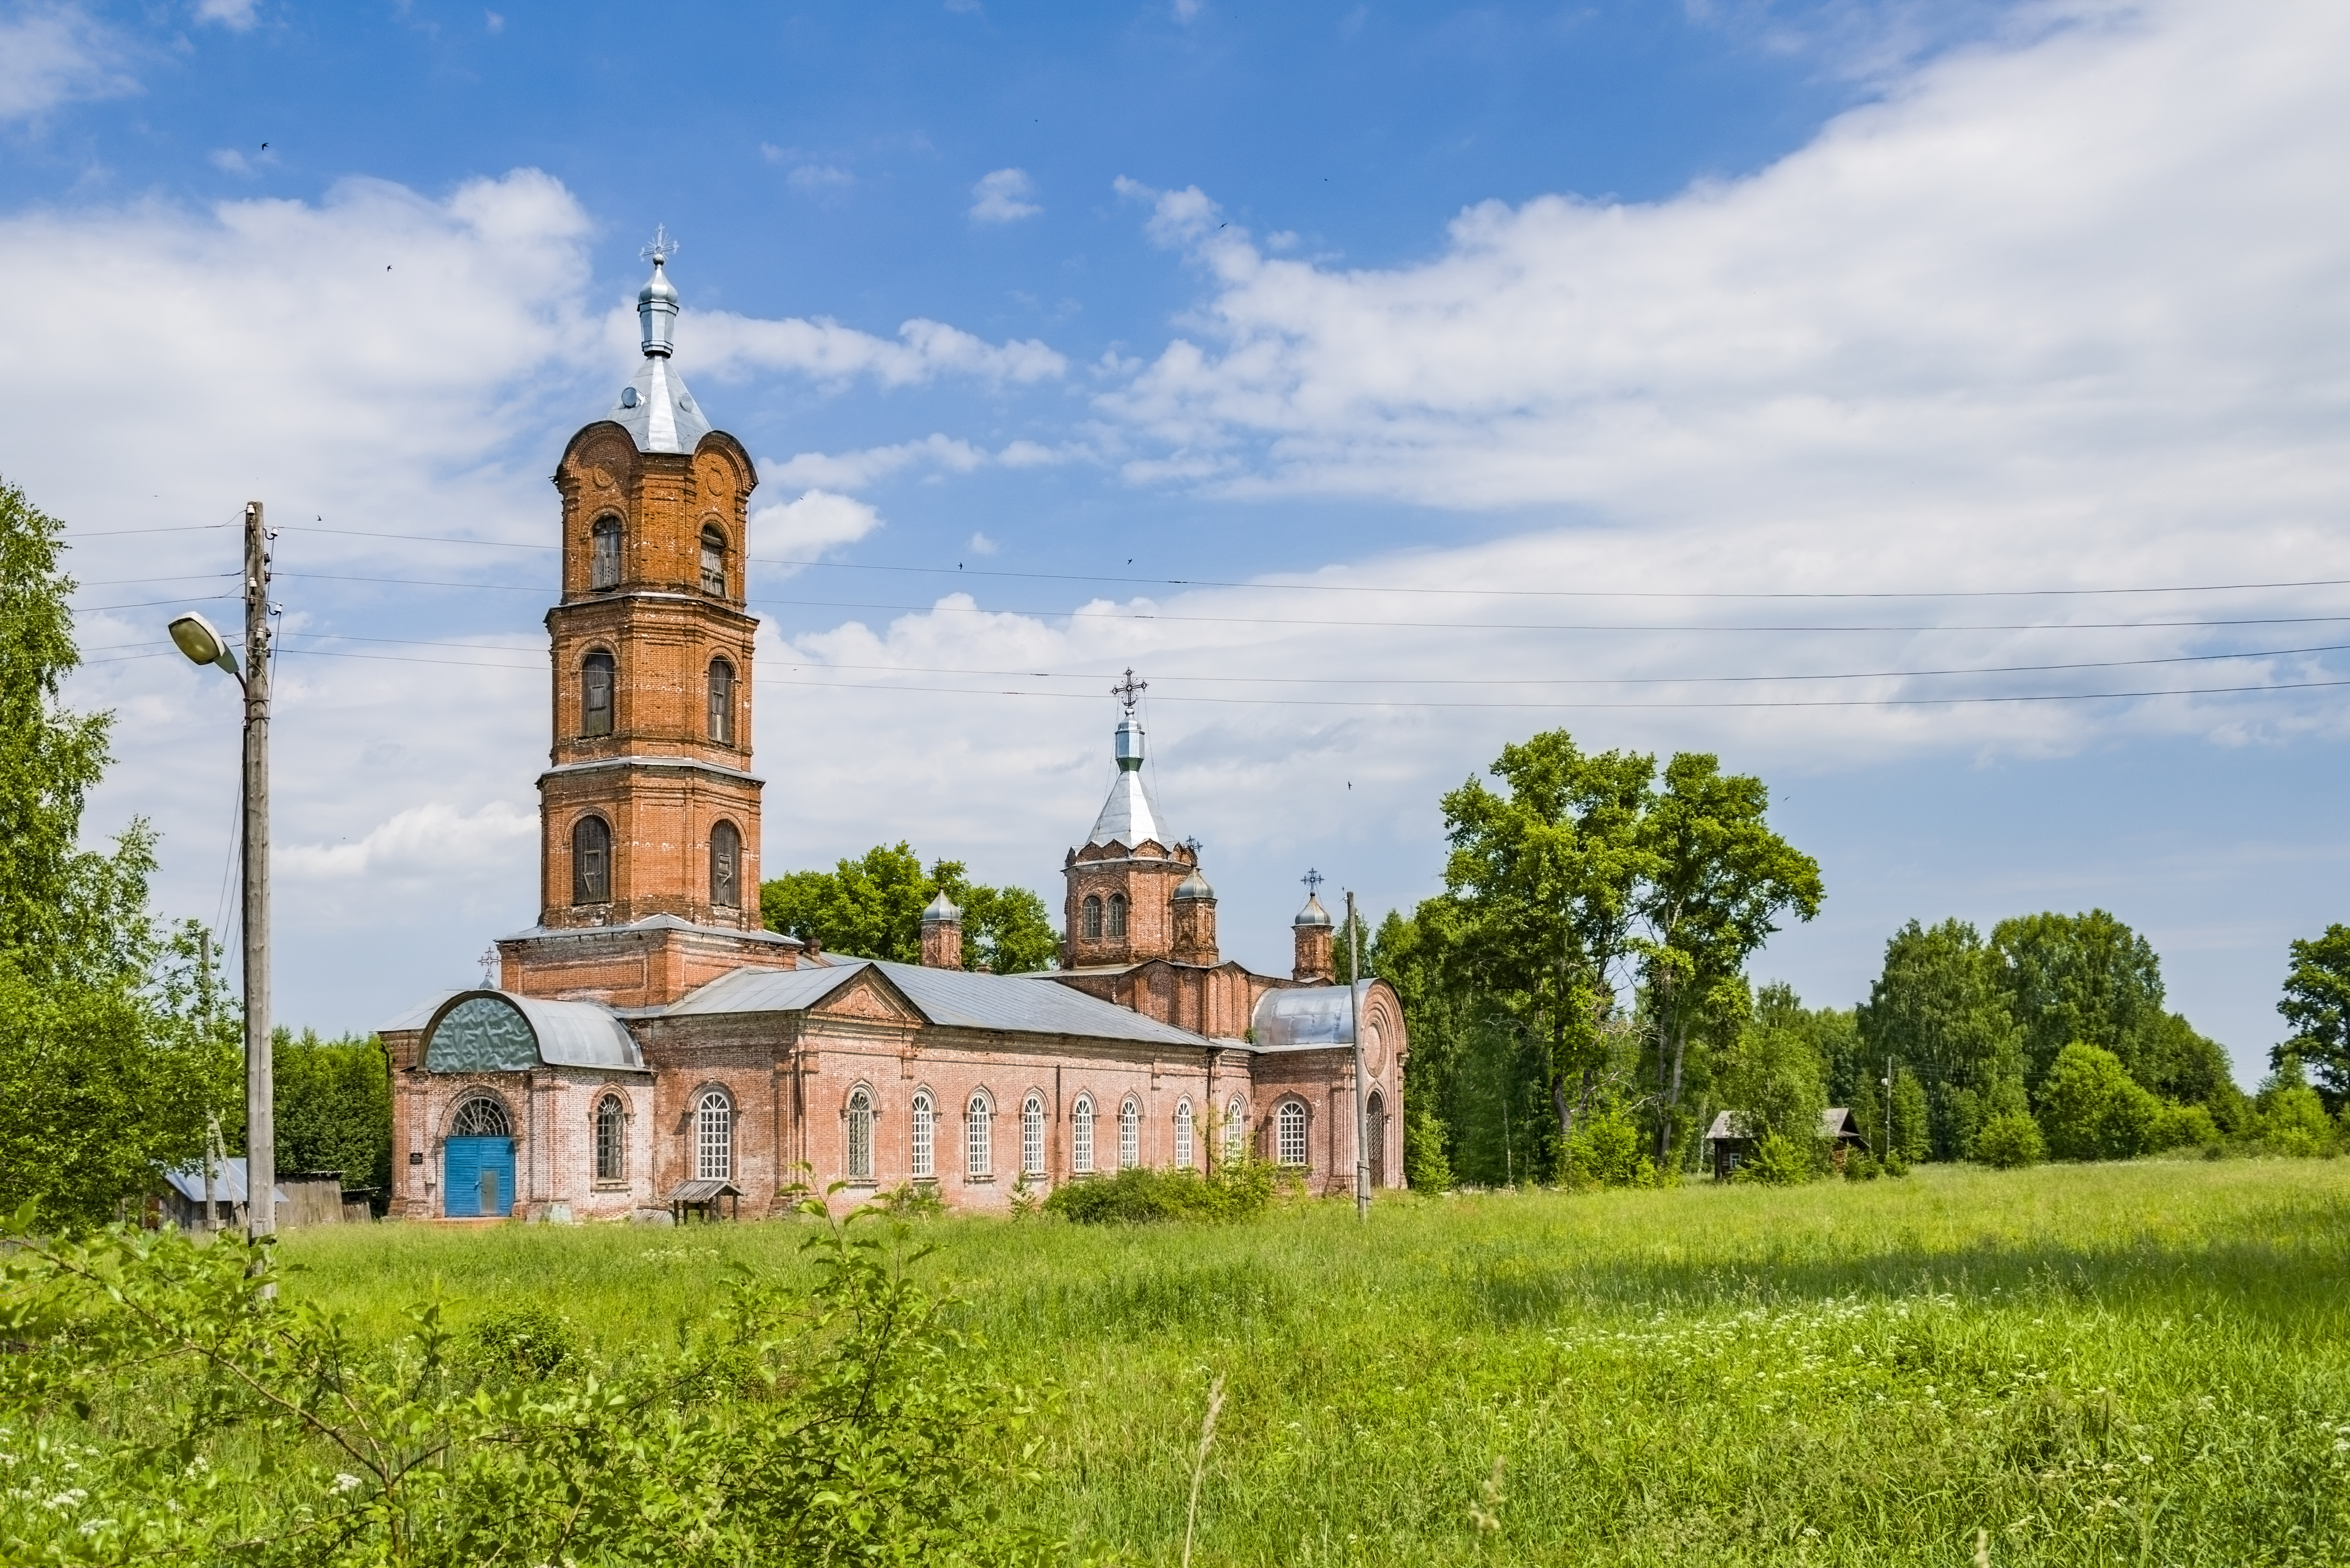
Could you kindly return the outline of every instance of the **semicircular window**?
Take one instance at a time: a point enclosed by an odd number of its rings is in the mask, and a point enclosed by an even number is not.
[[[484,1096],[475,1096],[466,1100],[458,1107],[451,1127],[452,1137],[512,1137],[512,1124],[505,1109],[497,1100]]]

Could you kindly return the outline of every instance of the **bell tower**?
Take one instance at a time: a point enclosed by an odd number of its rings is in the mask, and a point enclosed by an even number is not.
[[[561,497],[561,597],[546,616],[554,672],[551,765],[538,779],[542,810],[541,909],[537,930],[504,944],[508,987],[548,994],[656,998],[709,966],[691,962],[665,982],[650,965],[640,986],[552,974],[556,951],[542,940],[562,932],[693,929],[712,961],[735,949],[732,962],[791,962],[759,927],[760,780],[751,773],[754,618],[744,606],[747,500],[758,479],[747,452],[733,436],[714,429],[671,362],[679,297],[664,269],[676,246],[663,234],[647,249],[653,273],[639,296],[642,362],[603,416],[574,434],[552,479]],[[584,959],[575,942],[556,945]]]
[[[1145,736],[1136,714],[1138,697],[1148,687],[1129,670],[1112,693],[1120,700],[1122,716],[1112,739],[1118,775],[1085,845],[1069,852],[1065,860],[1066,900],[1062,967],[1073,971],[1170,958],[1180,944],[1186,950],[1179,961],[1212,962],[1213,921],[1213,896],[1203,878],[1197,878],[1197,848],[1170,839],[1142,776]]]

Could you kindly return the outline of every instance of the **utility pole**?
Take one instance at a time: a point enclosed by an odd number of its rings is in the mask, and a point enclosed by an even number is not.
[[[1886,1115],[1884,1147],[1880,1159],[1889,1160],[1893,1133],[1894,1102],[1894,1059],[1888,1054],[1885,1075],[1882,1081],[1886,1093]]]
[[[1349,889],[1345,896],[1350,963],[1350,1033],[1353,1042],[1353,1062],[1355,1083],[1355,1113],[1357,1141],[1356,1193],[1358,1220],[1367,1220],[1371,1202],[1370,1158],[1368,1144],[1367,1085],[1360,1024],[1362,981],[1359,934],[1354,893]]]
[[[248,1236],[255,1240],[275,1231],[274,1082],[270,1011],[268,743],[270,659],[269,543],[262,502],[253,501],[244,511],[245,710],[244,728],[243,906],[244,984],[246,1073]]]

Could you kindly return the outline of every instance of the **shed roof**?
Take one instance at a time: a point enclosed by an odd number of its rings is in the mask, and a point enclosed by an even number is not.
[[[1824,1140],[1858,1142],[1866,1140],[1849,1107],[1831,1107],[1823,1111],[1817,1136]],[[1719,1114],[1705,1134],[1706,1141],[1741,1141],[1752,1136],[1741,1129],[1732,1111],[1725,1110]]]
[[[663,1201],[673,1203],[697,1203],[710,1201],[721,1196],[741,1197],[741,1193],[730,1181],[723,1179],[701,1179],[681,1183],[667,1195]]]
[[[230,1157],[213,1163],[213,1194],[215,1202],[244,1203],[248,1196],[246,1165],[244,1157]],[[185,1199],[200,1204],[203,1199],[204,1184],[202,1164],[198,1163],[166,1169],[163,1179]],[[290,1201],[280,1185],[275,1191],[275,1203],[282,1204]]]

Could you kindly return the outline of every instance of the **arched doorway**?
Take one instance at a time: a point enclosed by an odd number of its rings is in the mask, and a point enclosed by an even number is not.
[[[1383,1095],[1375,1089],[1368,1097],[1367,1110],[1367,1132],[1370,1184],[1375,1189],[1384,1189],[1388,1184],[1388,1120]]]
[[[515,1151],[511,1121],[504,1106],[487,1095],[475,1095],[459,1105],[443,1146],[444,1213],[450,1218],[504,1217],[510,1213],[515,1198]]]

